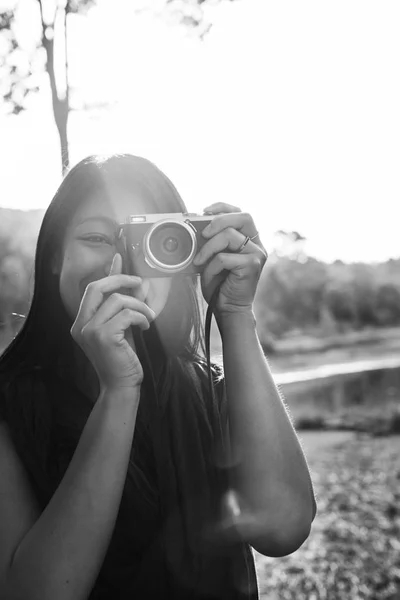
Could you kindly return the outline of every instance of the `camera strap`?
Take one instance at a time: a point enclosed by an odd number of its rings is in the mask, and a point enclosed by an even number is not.
[[[205,324],[205,341],[206,347],[207,369],[209,388],[209,393],[214,407],[216,407],[217,403],[211,369],[210,346],[210,336],[211,324],[213,313],[215,319],[215,309],[219,292],[220,291],[221,283],[219,283],[216,287],[212,294],[207,308]],[[222,449],[225,453],[224,440],[224,436],[222,431],[220,418],[218,418],[218,422],[220,431],[220,438]]]

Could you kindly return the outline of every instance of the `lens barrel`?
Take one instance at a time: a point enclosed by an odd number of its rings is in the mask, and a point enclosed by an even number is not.
[[[143,240],[143,249],[146,262],[152,267],[169,274],[173,273],[177,273],[186,268],[192,261],[196,253],[197,247],[196,233],[192,226],[187,222],[168,219],[156,222],[146,233]]]

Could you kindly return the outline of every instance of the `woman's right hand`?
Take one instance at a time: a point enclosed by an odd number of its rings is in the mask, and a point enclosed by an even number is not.
[[[144,330],[150,328],[150,323],[155,317],[154,311],[138,298],[119,293],[122,288],[136,290],[136,295],[144,297],[141,288],[142,281],[139,277],[121,274],[122,264],[121,254],[115,254],[109,276],[93,282],[88,285],[83,296],[76,319],[71,329],[71,335],[82,349],[95,369],[99,379],[101,391],[116,391],[140,386],[143,379],[143,370],[136,353],[130,326],[137,326]]]

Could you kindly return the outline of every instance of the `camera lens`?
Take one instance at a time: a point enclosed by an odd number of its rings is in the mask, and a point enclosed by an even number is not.
[[[165,251],[168,252],[173,252],[177,250],[179,243],[177,239],[173,237],[172,237],[165,239],[163,246]]]
[[[193,251],[193,239],[186,227],[177,222],[172,223],[166,223],[156,227],[149,238],[148,242],[150,251],[152,255],[157,262],[167,266],[172,267],[180,265],[189,259]]]

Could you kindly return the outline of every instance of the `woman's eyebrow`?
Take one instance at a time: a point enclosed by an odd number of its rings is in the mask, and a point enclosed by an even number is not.
[[[87,217],[78,222],[77,225],[79,225],[88,221],[102,221],[113,226],[114,227],[118,227],[118,223],[113,219],[109,217],[107,217],[103,215],[99,215],[97,216],[93,216]]]

